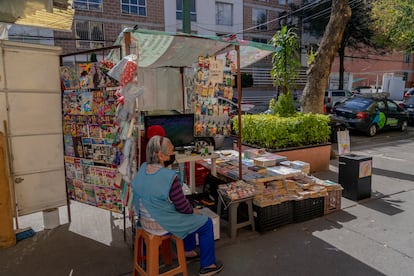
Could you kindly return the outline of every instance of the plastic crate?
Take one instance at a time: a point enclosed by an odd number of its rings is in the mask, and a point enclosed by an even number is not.
[[[286,201],[281,203],[264,207],[260,207],[255,205],[253,205],[255,225],[257,231],[262,232],[267,231],[289,224],[293,222],[293,209],[291,201]]]
[[[293,222],[301,222],[313,219],[314,218],[320,217],[324,215],[324,197],[321,197],[317,198],[311,198],[302,200],[294,201],[293,202]]]
[[[207,168],[197,163],[195,163],[195,185],[198,186],[202,186],[205,184],[206,178],[210,173],[210,170]],[[185,165],[186,183],[189,183],[190,181],[190,166],[188,161]]]
[[[342,189],[338,190],[334,190],[328,191],[328,195],[325,197],[324,202],[324,214],[328,214],[332,212],[340,210],[341,208]]]

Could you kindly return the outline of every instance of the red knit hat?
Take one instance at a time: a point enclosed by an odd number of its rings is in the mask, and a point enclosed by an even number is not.
[[[154,136],[158,135],[163,137],[167,136],[166,135],[165,131],[163,127],[159,125],[153,125],[149,127],[148,126],[147,132],[147,136],[148,140],[152,138]]]

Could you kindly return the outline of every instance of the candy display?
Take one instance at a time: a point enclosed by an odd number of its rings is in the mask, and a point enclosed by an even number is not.
[[[231,182],[227,184],[222,184],[218,186],[218,190],[225,199],[232,201],[250,197],[253,197],[255,194],[255,190],[254,186],[241,180],[233,182]]]
[[[235,67],[230,60],[226,60],[226,57],[219,59],[213,56],[207,56],[199,55],[198,62],[195,66],[196,73],[193,82],[195,87],[194,92],[191,109],[195,116],[195,136],[214,136],[218,134],[226,136],[231,134],[231,106],[228,102],[218,100],[224,98],[233,101],[233,95],[234,77],[231,71],[231,67]]]

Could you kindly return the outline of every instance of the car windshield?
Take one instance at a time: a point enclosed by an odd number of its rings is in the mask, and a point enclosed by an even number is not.
[[[414,97],[412,96],[408,98],[404,101],[404,104],[414,104]]]
[[[356,110],[365,110],[372,104],[373,100],[368,98],[353,98],[343,102],[342,106],[349,109]]]

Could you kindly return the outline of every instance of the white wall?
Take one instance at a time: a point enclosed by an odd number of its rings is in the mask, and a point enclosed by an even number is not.
[[[216,35],[216,33],[221,33],[228,34],[235,33],[243,29],[243,1],[237,0],[219,0],[223,3],[233,3],[233,26],[215,25],[215,12],[216,8],[215,6],[216,0],[196,0],[196,4],[197,22],[191,22],[191,30],[197,34],[210,35]],[[178,30],[182,30],[182,20],[176,20],[176,0],[170,1],[164,1],[165,21],[165,31],[170,32],[175,32]],[[240,34],[240,38],[242,38]]]

